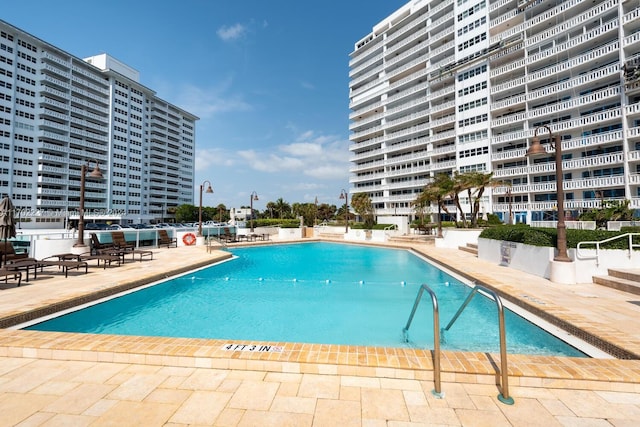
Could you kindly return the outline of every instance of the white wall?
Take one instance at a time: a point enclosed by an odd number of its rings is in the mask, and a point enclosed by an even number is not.
[[[509,242],[480,238],[478,242],[478,258],[490,262],[512,268],[549,279],[550,275],[550,262],[555,255],[555,248],[533,246],[520,243]],[[568,256],[575,261],[575,277],[576,283],[591,283],[595,275],[608,275],[608,268],[619,268],[623,269],[636,268],[640,265],[640,253],[633,251],[629,257],[629,250],[600,250],[596,260],[596,250],[585,250],[581,249],[579,253],[574,249],[568,249]]]
[[[460,246],[465,246],[469,243],[478,243],[478,238],[482,230],[478,229],[467,229],[447,228],[443,228],[443,238],[435,238],[435,246],[439,248],[457,248]]]

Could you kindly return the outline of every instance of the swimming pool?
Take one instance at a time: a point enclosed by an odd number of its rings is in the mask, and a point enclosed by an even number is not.
[[[338,344],[396,347],[407,346],[431,348],[433,344],[431,304],[421,304],[412,324],[409,343],[405,343],[402,332],[421,284],[426,283],[437,293],[440,309],[441,324],[448,322],[470,292],[469,287],[407,250],[315,242],[232,249],[235,259],[170,280],[27,328],[39,330],[157,336]],[[486,298],[474,298],[457,322],[444,336],[443,349],[470,351],[497,352],[499,348],[497,316],[494,303]],[[508,352],[513,353],[576,356],[585,355],[508,310],[506,314]]]

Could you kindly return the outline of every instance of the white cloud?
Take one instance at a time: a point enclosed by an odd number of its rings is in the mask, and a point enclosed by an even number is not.
[[[212,148],[214,149],[205,149],[197,150],[195,158],[195,171],[205,171],[214,166],[224,166],[229,167],[235,165],[235,160],[232,154],[225,150]]]
[[[225,41],[229,41],[238,39],[242,37],[247,31],[246,27],[239,23],[231,26],[223,26],[218,29],[216,33],[221,40]]]
[[[205,88],[187,84],[172,89],[175,101],[173,103],[203,119],[211,117],[219,113],[223,113],[245,111],[249,111],[253,108],[249,103],[245,101],[242,95],[237,93],[233,94],[228,93],[232,85],[232,79],[228,78],[220,83],[217,87],[211,87]]]
[[[291,172],[321,180],[348,180],[349,158],[346,142],[334,136],[317,135],[312,131],[306,131],[298,135],[295,142],[288,144],[282,144],[274,148],[273,153],[266,150],[248,150],[240,151],[236,154],[252,169],[268,173]]]

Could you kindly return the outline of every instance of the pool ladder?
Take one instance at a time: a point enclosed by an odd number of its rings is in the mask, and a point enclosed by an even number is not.
[[[494,291],[479,285],[475,285],[469,295],[465,300],[449,323],[442,331],[439,330],[439,314],[437,298],[434,292],[424,283],[420,289],[417,296],[411,313],[403,332],[406,341],[408,342],[408,331],[424,291],[427,291],[431,296],[433,308],[434,322],[434,378],[435,388],[432,393],[436,396],[442,398],[445,394],[441,392],[440,373],[440,333],[449,330],[476,294],[480,291],[491,296],[495,302],[498,310],[499,324],[501,371],[502,382],[501,387],[502,393],[498,395],[498,400],[505,404],[511,405],[514,404],[514,399],[509,396],[508,377],[508,369],[506,345],[506,339],[504,315],[504,309],[501,299]]]

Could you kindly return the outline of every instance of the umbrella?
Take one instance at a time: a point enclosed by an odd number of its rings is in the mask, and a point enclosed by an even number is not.
[[[0,202],[0,239],[4,239],[4,251],[5,255],[7,251],[7,239],[12,238],[16,236],[15,225],[14,211],[14,207],[12,202],[10,198],[5,196]]]

